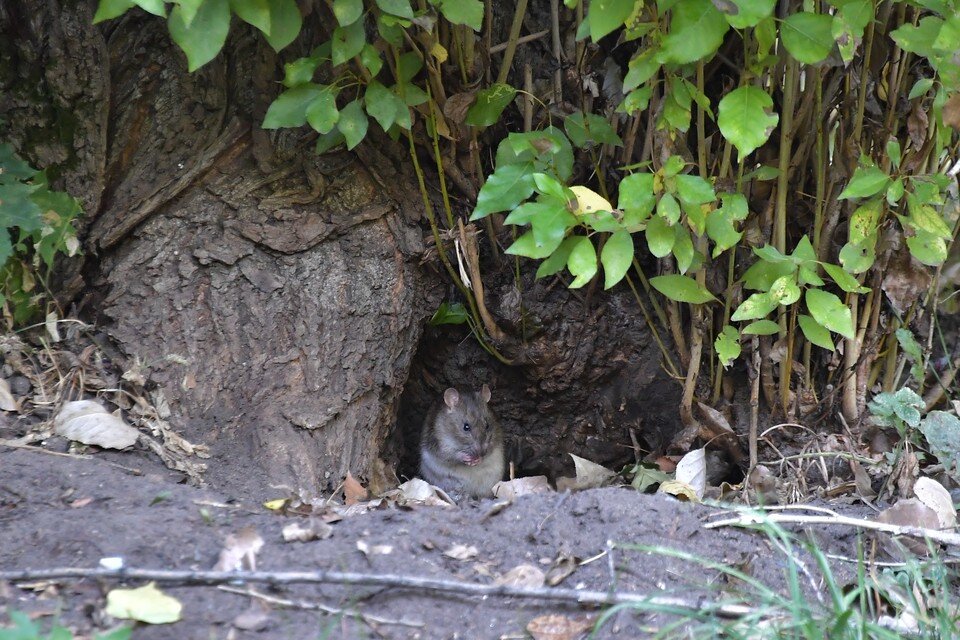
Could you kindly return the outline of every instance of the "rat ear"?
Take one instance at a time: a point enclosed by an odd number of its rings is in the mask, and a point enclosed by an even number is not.
[[[488,385],[484,384],[481,389],[480,394],[481,399],[485,403],[489,403],[491,396],[491,391]]]
[[[456,389],[452,388],[448,388],[444,393],[444,402],[447,407],[452,410],[458,405],[460,401],[460,397],[459,393]]]

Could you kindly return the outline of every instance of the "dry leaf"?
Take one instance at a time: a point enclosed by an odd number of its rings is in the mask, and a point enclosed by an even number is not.
[[[545,575],[543,571],[536,567],[528,564],[523,564],[515,567],[493,582],[497,585],[504,585],[531,588],[538,588],[543,586],[545,582]]]
[[[694,490],[697,500],[702,498],[706,488],[706,462],[705,449],[701,448],[689,452],[681,458],[677,465],[675,478],[677,482],[683,483],[689,486]]]
[[[601,487],[607,480],[616,475],[615,472],[591,461],[577,456],[573,454],[569,454],[573,460],[576,472],[576,489],[585,489]]]
[[[7,411],[19,411],[19,404],[13,396],[9,383],[6,379],[0,378],[0,410]]]
[[[45,322],[45,328],[52,342],[57,344],[62,339],[59,333],[57,323],[57,313],[51,312],[46,315]]]
[[[122,449],[129,447],[136,443],[140,432],[126,424],[119,416],[110,413],[95,400],[81,400],[64,403],[54,420],[54,430],[57,434],[81,443],[105,448]]]
[[[252,598],[249,607],[243,612],[237,615],[232,622],[232,626],[238,629],[249,631],[262,631],[269,623],[269,615],[271,610],[268,604],[257,598]]]
[[[321,539],[328,539],[332,534],[334,529],[330,525],[316,518],[312,518],[304,525],[298,522],[294,522],[283,527],[282,532],[283,539],[288,542],[294,541],[305,542]]]
[[[498,482],[493,488],[493,492],[496,498],[507,500],[512,500],[519,496],[531,494],[547,493],[554,492],[550,486],[546,476],[530,476],[507,481]]]
[[[171,623],[180,620],[182,605],[178,600],[165,594],[156,588],[155,583],[151,583],[136,589],[114,589],[107,593],[107,603],[105,611],[108,615],[118,618],[135,620],[151,624],[158,624]]]
[[[559,584],[575,571],[578,566],[578,561],[576,557],[562,552],[558,557],[553,560],[551,565],[547,571],[545,579],[548,586],[555,586]]]
[[[478,552],[477,547],[460,544],[456,544],[444,551],[442,555],[458,560],[468,560],[477,556]]]
[[[657,492],[671,495],[683,501],[698,502],[699,498],[696,490],[691,486],[684,482],[676,480],[669,480],[662,482]]]
[[[534,640],[574,640],[581,637],[593,627],[594,622],[593,618],[588,616],[573,618],[557,614],[550,614],[536,617],[528,623],[526,630],[530,633]]]
[[[372,555],[390,555],[393,551],[393,545],[383,545],[385,544],[371,545],[363,540],[357,540],[356,545],[357,549],[363,553],[364,555],[368,557]]]
[[[878,514],[875,519],[879,522],[899,526],[919,527],[938,530],[940,521],[935,511],[925,505],[919,500],[914,498],[900,500],[892,506]],[[878,536],[885,549],[891,556],[900,557],[900,548],[893,540],[907,548],[912,553],[922,556],[928,553],[927,544],[924,540],[905,536],[893,536],[883,533]]]
[[[390,492],[386,495],[392,497],[400,506],[412,503],[418,503],[430,506],[442,506],[447,507],[454,506],[455,502],[442,490],[419,478],[414,478],[400,485],[395,492]]]
[[[264,544],[263,540],[252,526],[247,526],[234,533],[230,534],[226,537],[223,548],[220,553],[218,561],[214,567],[214,571],[223,571],[256,570],[256,555]]]
[[[956,130],[960,130],[960,93],[954,93],[944,104],[942,108],[942,116],[944,124],[951,127]]]
[[[848,462],[854,475],[856,489],[860,497],[868,499],[873,498],[877,496],[877,492],[873,490],[871,479],[860,463],[852,459]]]
[[[369,494],[367,490],[355,479],[348,470],[343,486],[345,505],[350,506],[367,499]]]
[[[914,486],[914,494],[922,503],[936,513],[941,529],[953,528],[957,523],[957,514],[950,493],[939,482],[927,477],[919,477]]]

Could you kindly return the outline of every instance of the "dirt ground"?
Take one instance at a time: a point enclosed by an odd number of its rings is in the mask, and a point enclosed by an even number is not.
[[[330,538],[308,542],[284,542],[280,529],[301,517],[279,515],[238,495],[191,487],[141,452],[111,456],[140,475],[110,463],[106,456],[78,459],[0,447],[0,570],[98,566],[101,557],[121,557],[128,568],[211,570],[228,535],[252,526],[265,542],[257,557],[258,571],[307,571],[320,569],[437,578],[487,584],[521,564],[546,569],[559,557],[573,556],[581,563],[557,587],[676,596],[693,603],[717,601],[736,592],[737,587],[717,572],[663,555],[619,548],[606,555],[607,544],[664,545],[737,567],[767,584],[782,588],[785,560],[761,534],[732,528],[706,529],[702,525],[716,509],[618,488],[526,496],[499,510],[492,499],[459,507],[382,508],[334,522]],[[346,610],[361,616],[277,606],[251,610],[251,598],[212,586],[181,586],[160,583],[161,589],[183,602],[182,622],[163,625],[138,625],[132,636],[137,639],[264,638],[380,638],[469,639],[528,638],[525,628],[536,617],[554,613],[579,621],[595,619],[601,609],[517,597],[449,595],[423,589],[325,585],[231,584],[230,589],[254,589],[271,597]],[[0,624],[7,622],[7,610],[26,611],[48,628],[56,619],[84,638],[117,623],[103,615],[105,595],[118,581],[85,578],[0,584]],[[596,633],[599,638],[643,638],[666,622],[652,615],[622,610]],[[815,531],[820,548],[847,556],[855,555],[856,533],[848,529],[826,528]],[[476,547],[476,556],[461,561],[443,554],[458,544]],[[842,566],[837,574],[848,580],[853,573]],[[357,543],[367,543],[370,553],[361,553]]]

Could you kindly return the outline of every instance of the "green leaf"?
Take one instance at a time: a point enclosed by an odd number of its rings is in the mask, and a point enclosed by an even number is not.
[[[477,205],[470,219],[472,221],[482,218],[491,213],[510,210],[529,197],[534,191],[533,171],[531,165],[517,164],[512,164],[497,167],[493,174],[489,176],[478,194]]]
[[[905,24],[890,33],[890,37],[903,49],[912,53],[918,54],[928,59],[936,57],[936,53],[932,46],[940,32],[944,22],[940,17],[928,16],[921,19],[917,26],[910,24]]]
[[[716,244],[711,256],[715,258],[724,251],[738,244],[742,236],[742,232],[737,231],[730,219],[728,212],[723,208],[711,212],[706,219],[706,230],[707,236]]]
[[[321,155],[338,146],[345,143],[345,139],[343,135],[337,128],[325,134],[321,134],[317,141],[315,148],[315,152],[317,155]]]
[[[377,18],[377,27],[379,35],[388,43],[398,48],[404,46],[404,29],[393,20],[389,20],[390,16],[381,13]]]
[[[672,155],[667,159],[662,168],[662,175],[667,178],[676,176],[685,168],[686,164],[683,158],[678,155]]]
[[[270,8],[268,0],[230,0],[230,6],[234,13],[242,20],[255,27],[265,34],[269,34],[271,30],[271,21]]]
[[[268,109],[262,125],[263,129],[292,128],[301,126],[307,122],[306,110],[324,90],[321,86],[312,83],[297,86],[282,93],[273,101]]]
[[[383,12],[406,19],[411,20],[415,17],[409,1],[410,0],[376,0],[376,4]]]
[[[920,426],[921,431],[926,439],[930,449],[944,467],[948,474],[957,482],[960,477],[960,420],[955,416],[949,413],[937,410],[929,412]]]
[[[719,2],[715,5],[723,12],[729,24],[736,29],[742,29],[755,26],[762,20],[772,15],[776,0],[728,0],[724,2]]]
[[[332,9],[339,25],[343,27],[353,24],[363,15],[363,4],[362,0],[334,0]]]
[[[190,27],[200,7],[204,0],[179,0],[178,5],[181,9],[184,22],[187,27]]]
[[[302,18],[296,0],[270,0],[270,20],[271,26],[270,33],[264,36],[273,50],[279,52],[293,42],[299,33],[302,25]]]
[[[908,196],[908,206],[910,215],[906,220],[913,229],[925,231],[948,240],[953,236],[951,229],[943,218],[933,207],[922,203],[912,194]],[[903,221],[903,217],[899,217]]]
[[[846,292],[862,294],[871,291],[868,287],[863,286],[851,275],[838,265],[827,263],[822,263],[822,267],[840,288]]]
[[[939,266],[947,259],[947,248],[945,240],[940,236],[921,230],[917,230],[915,236],[906,238],[906,242],[912,256],[920,262],[929,266]]]
[[[285,75],[282,83],[286,88],[291,88],[311,82],[312,78],[320,64],[321,60],[317,57],[312,56],[300,58],[284,65]]]
[[[832,32],[832,16],[801,11],[786,18],[781,24],[780,32],[782,43],[789,53],[798,61],[805,64],[815,64],[825,59],[829,54],[834,44]]]
[[[513,225],[524,225],[529,224],[537,217],[545,214],[557,207],[557,203],[552,200],[537,202],[526,202],[513,209],[504,221],[504,224]]]
[[[632,58],[628,64],[628,70],[623,80],[623,91],[627,93],[638,87],[646,82],[658,71],[661,65],[656,56],[656,49],[648,48]]]
[[[888,204],[892,206],[897,204],[902,198],[904,194],[904,184],[901,178],[891,181],[891,182],[886,191],[886,197]]]
[[[650,99],[652,95],[652,86],[646,85],[638,89],[629,92],[625,97],[622,103],[617,107],[617,111],[628,115],[632,115],[638,111],[644,110],[648,107]]]
[[[575,277],[574,281],[568,286],[572,289],[581,287],[589,282],[597,272],[598,268],[596,251],[590,239],[584,236],[580,236],[577,242],[574,244],[567,261],[567,268]]]
[[[854,328],[850,309],[835,295],[819,289],[811,288],[806,291],[805,299],[808,310],[816,322],[830,330],[852,340],[854,336]]]
[[[810,316],[803,314],[798,314],[797,319],[803,333],[807,340],[812,344],[831,351],[835,351],[835,345],[829,331]]]
[[[744,286],[748,289],[764,291],[767,291],[777,279],[783,276],[793,274],[796,269],[796,265],[791,262],[773,262],[761,260],[754,263],[743,275]]]
[[[339,26],[334,29],[332,41],[332,56],[331,61],[334,66],[343,64],[359,54],[360,54],[365,44],[365,37],[363,21],[360,20],[348,26],[344,27]]]
[[[481,0],[444,0],[440,6],[440,10],[443,15],[449,22],[468,26],[478,33],[482,28],[484,13],[484,6]]]
[[[673,227],[675,235],[675,240],[672,248],[672,252],[677,262],[677,269],[681,274],[685,274],[690,268],[693,263],[695,256],[695,252],[691,236],[688,230],[680,224]]]
[[[498,146],[495,163],[498,168],[507,164],[525,163],[531,166],[531,172],[549,172],[560,180],[565,182],[571,177],[573,168],[573,153],[571,144],[559,129],[551,126],[543,130],[524,133],[511,133]]]
[[[904,353],[912,360],[911,375],[918,384],[923,382],[925,371],[925,361],[922,347],[920,346],[912,332],[908,329],[901,327],[895,331],[896,338]]]
[[[42,215],[43,211],[33,199],[33,195],[36,190],[36,186],[15,182],[7,184],[0,183],[0,235],[4,235],[4,229],[18,229],[23,232],[30,233],[40,230],[43,225]],[[4,259],[0,264],[6,263]]]
[[[468,110],[465,120],[466,124],[481,127],[489,126],[497,122],[503,111],[513,100],[516,94],[516,89],[507,84],[496,83],[478,93],[475,103]]]
[[[538,244],[535,239],[532,231],[528,231],[515,240],[513,244],[506,249],[505,253],[512,255],[518,255],[534,259],[541,259],[546,258],[552,254],[560,245],[560,239],[554,244]]]
[[[653,210],[656,203],[656,198],[654,192],[654,174],[646,173],[635,173],[625,177],[619,184],[618,207],[625,212],[625,216],[633,216],[644,220]]]
[[[741,347],[737,330],[733,327],[729,325],[725,325],[722,331],[717,337],[714,343],[714,349],[722,366],[726,369],[731,365],[734,360],[740,356],[741,352]]]
[[[861,243],[870,238],[875,238],[878,228],[879,221],[881,213],[880,200],[872,200],[857,208],[851,216],[849,226],[849,241],[856,243]]]
[[[340,116],[337,123],[337,127],[344,137],[348,149],[352,149],[363,140],[367,132],[368,126],[368,119],[362,108],[359,100],[354,100],[344,107],[340,112]]]
[[[713,53],[718,49],[729,26],[723,14],[718,11],[710,0],[680,0],[673,8],[669,35],[663,38],[660,61],[666,63],[685,64],[705,58]]]
[[[767,319],[763,319],[750,323],[742,329],[742,334],[755,335],[772,335],[779,332],[779,325],[774,321]]]
[[[604,289],[609,289],[617,283],[624,277],[632,263],[634,252],[634,245],[631,235],[625,231],[617,231],[608,238],[602,250],[600,259],[604,269],[605,283]]]
[[[567,117],[564,122],[564,128],[571,142],[578,147],[585,147],[587,142],[590,141],[602,144],[622,145],[622,140],[615,132],[607,120],[600,116],[592,113],[585,114],[578,112]]]
[[[756,86],[743,86],[727,94],[718,104],[718,125],[724,137],[737,147],[739,158],[743,158],[767,142],[780,117],[771,111],[773,106],[772,98],[765,92]]]
[[[772,284],[768,293],[772,299],[776,300],[780,304],[784,306],[788,306],[799,300],[801,292],[794,278],[791,274],[790,276],[783,276],[779,278]]]
[[[700,304],[717,300],[712,294],[693,279],[688,276],[675,274],[652,277],[649,283],[667,298],[681,302]]]
[[[168,21],[168,28],[173,40],[185,52],[188,62],[188,70],[192,72],[213,59],[222,48],[228,34],[230,22],[230,13],[228,0],[206,0],[199,8],[189,28],[185,22],[182,5],[176,5],[171,12]]]
[[[671,225],[675,224],[679,221],[681,213],[679,206],[676,200],[672,195],[665,193],[661,197],[657,204],[657,214],[662,217]]]
[[[336,106],[336,97],[332,90],[322,90],[319,94],[309,105],[306,110],[305,116],[307,121],[313,129],[322,134],[329,133],[335,126],[339,120],[340,114]]]
[[[407,108],[396,96],[380,83],[374,80],[368,84],[364,97],[364,102],[367,113],[376,120],[384,131],[388,130],[396,121],[398,107]]]
[[[550,207],[542,211],[536,216],[532,218],[531,223],[535,242],[540,246],[558,246],[566,234],[566,231],[577,223],[577,218],[568,210],[564,204],[554,201]]]
[[[753,320],[763,318],[768,315],[779,306],[779,301],[768,293],[755,293],[741,303],[731,317],[731,321],[736,321]]]
[[[100,0],[98,7],[93,19],[93,24],[95,24],[118,17],[123,14],[129,9],[135,6],[133,0]]]
[[[908,95],[908,99],[911,100],[926,94],[933,85],[935,80],[932,78],[920,78],[914,85]]]
[[[838,197],[838,199],[862,198],[869,197],[878,193],[885,189],[890,179],[888,175],[879,167],[871,166],[859,166],[855,171],[853,176],[848,184]]]
[[[656,258],[662,258],[670,254],[676,239],[676,234],[672,226],[667,223],[661,215],[655,215],[649,221],[646,228],[645,235],[649,250]]]
[[[589,7],[589,21],[590,35],[593,41],[597,42],[603,37],[622,26],[633,10],[635,0],[591,0]]]
[[[381,69],[383,64],[379,51],[372,45],[366,42],[360,54],[361,61],[372,77],[376,77]]]
[[[717,197],[712,185],[702,177],[690,175],[679,175],[675,177],[677,189],[677,193],[679,197],[685,204],[698,205],[715,202]]]
[[[839,254],[840,261],[846,271],[852,274],[858,274],[866,272],[874,263],[876,258],[875,249],[876,238],[868,238],[860,242],[855,242],[851,241],[844,245]]]
[[[459,303],[448,304],[447,302],[442,302],[428,323],[433,326],[437,326],[445,324],[452,324],[457,325],[466,323],[468,319],[468,313],[463,304]]]
[[[564,239],[558,248],[545,260],[540,265],[537,270],[536,275],[537,279],[554,275],[560,271],[566,266],[570,253],[575,245],[579,242],[580,236],[571,236]]]
[[[397,72],[398,82],[409,83],[419,72],[423,66],[423,60],[413,52],[407,52],[400,56],[397,68]]]
[[[149,13],[159,17],[166,17],[166,12],[164,2],[164,0],[134,0],[135,4]]]

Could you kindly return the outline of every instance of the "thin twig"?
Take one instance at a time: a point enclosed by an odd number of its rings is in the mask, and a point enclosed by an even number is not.
[[[751,526],[768,522],[790,524],[817,524],[850,526],[879,531],[896,535],[904,535],[919,538],[927,538],[946,545],[955,546],[960,546],[960,534],[920,527],[895,525],[837,515],[833,516],[811,516],[780,514],[762,514],[752,513],[704,524],[704,527],[709,529],[727,526]]]
[[[334,607],[320,603],[301,600],[291,600],[262,593],[253,589],[243,589],[221,585],[217,589],[230,593],[248,596],[279,607],[304,610],[317,610],[333,615],[343,615],[358,618],[364,622],[369,623],[416,627],[425,627],[423,621],[386,618],[360,612],[356,610]]]
[[[585,605],[646,604],[654,606],[666,606],[697,612],[708,610],[720,617],[733,618],[754,614],[755,610],[748,606],[732,604],[719,604],[709,605],[704,602],[664,596],[653,596],[637,593],[611,592],[545,587],[538,588],[476,583],[454,580],[390,574],[370,574],[321,570],[309,572],[221,571],[160,570],[131,568],[118,570],[97,568],[63,567],[50,569],[0,571],[0,580],[12,582],[46,580],[51,581],[75,578],[90,578],[124,580],[144,580],[191,585],[215,585],[240,582],[257,582],[273,584],[320,583],[405,588],[436,592],[481,596],[496,596],[558,601]]]
[[[541,38],[547,35],[551,31],[547,30],[543,30],[538,32],[517,38],[516,45],[527,43]],[[493,54],[503,51],[509,46],[510,42],[508,41],[495,45],[490,49],[490,53]]]

